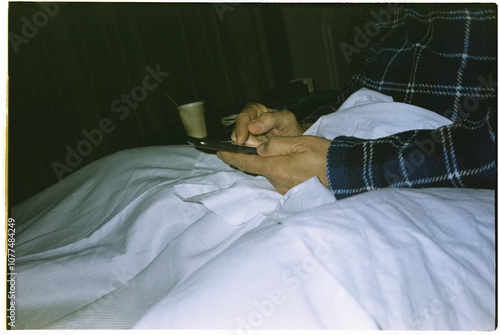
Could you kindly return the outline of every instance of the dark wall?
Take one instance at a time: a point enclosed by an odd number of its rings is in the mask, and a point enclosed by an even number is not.
[[[225,113],[234,113],[247,101],[261,99],[264,91],[274,84],[275,73],[286,78],[286,62],[280,62],[278,69],[273,69],[265,37],[267,24],[271,23],[272,9],[225,5],[219,8],[212,4],[104,3],[39,4],[22,2],[9,4],[9,203],[16,203],[37,192],[98,158],[123,149],[147,145],[152,133],[178,129],[178,113],[166,96],[167,91],[179,104],[199,100],[205,100],[208,119],[217,119]],[[280,39],[277,30],[270,40]]]
[[[294,71],[282,13],[282,5],[245,4],[119,3],[98,2],[76,3],[44,3],[10,2],[8,17],[9,42],[8,177],[8,201],[13,205],[57,182],[89,163],[119,150],[155,144],[159,133],[163,144],[183,143],[182,129],[176,108],[165,95],[166,91],[180,104],[200,100],[205,101],[210,133],[211,122],[223,116],[239,112],[247,101],[262,101],[267,93],[293,79]]]

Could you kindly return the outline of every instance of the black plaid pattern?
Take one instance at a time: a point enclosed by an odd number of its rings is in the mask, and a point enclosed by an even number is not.
[[[399,10],[393,20],[379,25],[380,31],[369,48],[363,72],[352,77],[348,87],[334,104],[321,108],[313,117],[335,111],[343,100],[363,86],[393,97],[394,100],[426,108],[449,118],[455,124],[433,131],[416,130],[370,141],[347,137],[340,137],[333,140],[328,155],[328,175],[331,189],[339,199],[362,192],[385,187],[455,187],[496,188],[496,139],[497,117],[496,85],[497,77],[496,54],[496,4],[482,4],[464,8],[453,8],[413,6]]]

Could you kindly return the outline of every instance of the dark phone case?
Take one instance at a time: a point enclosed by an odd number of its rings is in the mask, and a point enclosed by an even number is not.
[[[255,147],[243,146],[238,145],[228,142],[221,141],[204,138],[198,138],[188,137],[187,142],[192,145],[199,149],[204,150],[215,152],[218,151],[225,151],[238,153],[258,155]]]

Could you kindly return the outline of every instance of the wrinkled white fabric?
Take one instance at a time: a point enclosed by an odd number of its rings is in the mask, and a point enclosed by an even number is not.
[[[334,203],[326,196],[315,197],[324,188],[316,178],[298,192],[283,200],[273,218],[242,237],[173,290],[136,324],[136,328],[213,328],[234,329],[241,334],[256,329],[387,329],[482,330],[494,328],[495,310],[494,193],[488,190],[447,189],[417,190],[404,189],[375,191]],[[298,195],[303,201],[299,203],[293,195]]]
[[[416,106],[394,102],[391,97],[385,95],[365,88],[364,87],[350,96],[339,108],[336,112],[323,116],[310,128],[306,131],[305,135],[313,135],[323,137],[331,140],[338,136],[352,136],[365,139],[374,139],[383,137],[405,131],[417,129],[434,129],[452,123],[447,118],[428,110]]]
[[[127,150],[107,157],[89,165],[13,209],[12,216],[16,221],[16,328],[204,328],[233,329],[229,333],[271,328],[338,329],[493,329],[495,313],[495,208],[493,191],[445,189],[374,191],[339,201],[315,178],[295,187],[284,196],[279,195],[264,178],[252,176],[228,167],[213,155],[203,154],[188,146],[167,146]],[[334,135],[383,136],[410,128],[437,127],[445,121],[416,107],[391,102],[388,97],[363,89],[350,97],[336,116],[324,116],[308,132],[329,138]]]

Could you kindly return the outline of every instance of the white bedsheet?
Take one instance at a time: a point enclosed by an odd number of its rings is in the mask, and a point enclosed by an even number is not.
[[[168,146],[128,150],[110,156],[84,168],[14,209],[12,215],[16,220],[17,299],[16,328],[106,328],[225,329],[232,334],[258,329],[431,329],[483,330],[495,328],[495,203],[494,191],[465,189],[389,190],[374,191],[339,201],[315,178],[297,186],[284,196],[279,195],[264,178],[250,176],[226,166],[213,155],[206,155],[186,146]],[[331,138],[342,134],[373,138],[409,129],[439,127],[449,121],[431,112],[412,106],[392,102],[390,98],[368,90],[361,90],[349,98],[338,113],[321,118],[307,133]]]

